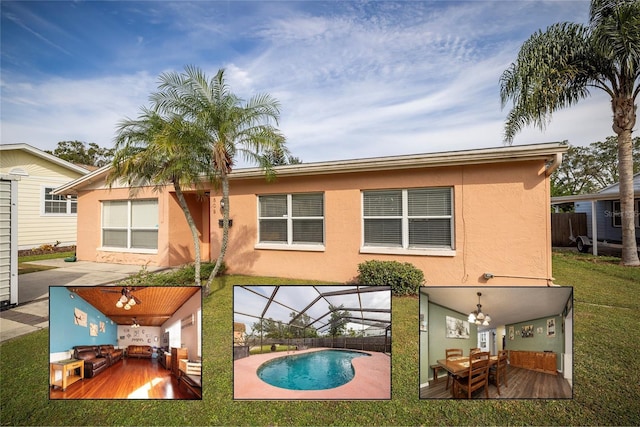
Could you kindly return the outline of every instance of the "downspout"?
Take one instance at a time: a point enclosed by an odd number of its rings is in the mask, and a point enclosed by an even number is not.
[[[550,176],[560,165],[562,161],[563,156],[562,153],[555,153],[554,158],[552,159],[545,172],[546,176]]]
[[[562,162],[563,156],[561,152],[557,152],[546,169],[545,174],[546,177],[550,177],[550,175],[558,169]],[[552,276],[552,262],[550,258],[547,262],[547,269],[548,275],[547,282],[547,286],[552,286],[554,280]],[[548,228],[547,235],[549,240],[548,243],[549,247],[552,247],[551,226],[551,215],[549,215],[547,220]],[[551,184],[547,183],[548,187],[550,191]]]

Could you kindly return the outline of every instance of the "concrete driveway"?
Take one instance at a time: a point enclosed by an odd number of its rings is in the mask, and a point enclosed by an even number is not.
[[[57,268],[38,272],[23,274],[18,276],[18,306],[11,309],[0,312],[0,342],[48,327],[49,311],[49,286],[92,286],[110,284],[123,280],[141,271],[141,266],[89,262],[87,261],[64,262],[64,258],[32,262],[31,264],[45,265]],[[147,271],[152,272],[165,269],[160,267],[147,267]]]

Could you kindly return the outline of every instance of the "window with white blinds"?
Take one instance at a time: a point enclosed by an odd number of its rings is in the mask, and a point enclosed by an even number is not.
[[[432,188],[366,191],[362,192],[363,204],[363,218],[364,246],[411,249],[432,248],[453,248],[453,230],[452,187]]]
[[[157,250],[158,244],[158,203],[157,199],[131,200],[102,201],[102,247],[147,250]]]
[[[301,194],[267,195],[258,197],[259,215],[259,243],[265,243],[289,245],[324,245],[324,197],[322,193],[305,193]]]

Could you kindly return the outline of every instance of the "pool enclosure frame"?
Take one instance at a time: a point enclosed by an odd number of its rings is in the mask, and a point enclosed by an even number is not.
[[[260,313],[248,313],[237,310],[234,291],[234,315],[238,315],[256,319],[262,324],[270,307],[275,303],[297,314],[288,321],[280,319],[270,319],[282,325],[303,329],[302,338],[265,338],[263,329],[260,330],[259,341],[260,349],[266,344],[282,344],[299,349],[322,347],[372,351],[391,354],[391,286],[370,286],[348,285],[331,287],[341,287],[345,289],[324,291],[323,286],[311,285],[290,285],[286,286],[276,285],[265,285],[274,289],[269,296],[255,290],[256,286],[243,285],[237,287],[263,298],[265,302]],[[332,326],[332,321],[326,318],[336,311],[340,313],[348,312],[350,316],[341,316],[340,320],[347,320],[352,323],[378,328],[384,331],[384,335],[372,336],[348,337],[341,336],[337,337],[330,336],[320,337],[305,337],[305,330],[310,327],[314,327],[317,332],[327,331]],[[303,308],[294,308],[289,304],[285,304],[280,296],[293,286],[298,287],[303,286],[308,287],[317,293],[316,297]],[[370,307],[363,303],[362,295],[374,292],[387,292],[389,301],[388,308]],[[358,307],[335,307],[332,311],[329,307],[331,303],[327,298],[357,295]],[[239,346],[234,344],[234,360],[249,356],[249,345]],[[327,311],[314,318],[308,314],[311,309],[323,302],[328,304]],[[305,314],[312,321],[302,326],[293,323]]]

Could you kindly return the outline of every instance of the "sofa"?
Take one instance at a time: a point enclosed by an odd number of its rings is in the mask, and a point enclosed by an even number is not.
[[[99,350],[100,354],[109,359],[109,364],[110,366],[122,359],[123,355],[123,350],[117,349],[112,345],[100,345]]]
[[[80,360],[84,360],[84,378],[91,378],[107,369],[110,365],[110,359],[99,353],[99,346],[89,346],[86,345],[82,346],[74,346],[74,358]]]
[[[151,359],[153,352],[152,347],[147,345],[129,345],[127,348],[127,357],[147,358]]]

